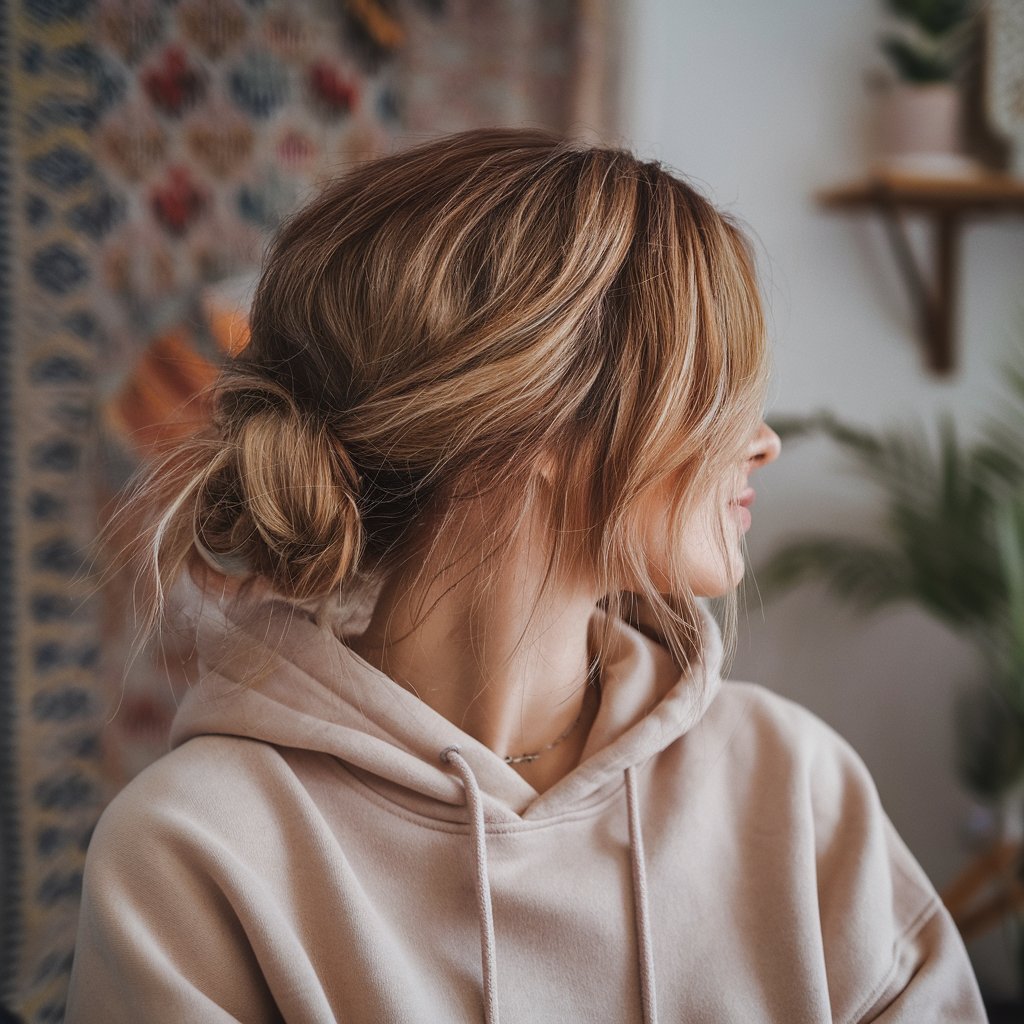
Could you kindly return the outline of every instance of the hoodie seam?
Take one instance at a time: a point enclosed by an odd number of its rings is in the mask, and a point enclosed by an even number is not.
[[[470,824],[458,822],[443,822],[407,808],[376,790],[372,785],[362,779],[346,764],[334,755],[330,755],[349,779],[355,783],[368,800],[394,816],[432,831],[454,834],[465,834],[470,831]],[[520,819],[515,822],[503,822],[485,821],[485,830],[487,835],[505,835],[539,830],[544,828],[597,816],[604,807],[614,802],[621,794],[625,785],[624,779],[617,783],[608,796],[585,807],[536,821]],[[450,805],[458,808],[465,805]]]
[[[931,898],[894,941],[891,964],[881,979],[871,990],[849,1017],[845,1018],[844,1024],[857,1024],[864,1020],[864,1015],[876,1006],[878,1002],[891,986],[897,977],[900,964],[900,954],[904,946],[916,936],[941,908],[942,902],[937,896]]]

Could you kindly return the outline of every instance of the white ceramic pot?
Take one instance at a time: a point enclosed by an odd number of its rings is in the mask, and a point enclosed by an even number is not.
[[[946,83],[919,85],[899,82],[892,85],[881,98],[880,135],[881,162],[887,165],[910,167],[960,159],[960,127],[961,107],[960,94],[954,85]]]

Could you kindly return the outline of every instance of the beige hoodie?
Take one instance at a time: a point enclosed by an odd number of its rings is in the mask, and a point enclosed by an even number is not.
[[[705,670],[681,673],[658,640],[617,619],[614,654],[603,667],[601,706],[580,765],[541,796],[504,761],[352,652],[329,631],[276,603],[242,626],[213,607],[203,616],[199,640],[205,675],[183,702],[173,727],[172,751],[134,780],[105,811],[90,846],[67,1024],[131,1022],[497,1022],[786,1022],[985,1022],[980,996],[961,940],[926,876],[892,828],[864,765],[845,741],[808,711],[755,685],[720,682],[721,641],[712,617],[704,610]],[[235,641],[226,649],[222,636],[230,623]]]

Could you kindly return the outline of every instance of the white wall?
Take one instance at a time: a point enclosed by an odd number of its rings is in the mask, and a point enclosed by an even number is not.
[[[851,421],[872,427],[951,408],[968,433],[990,408],[999,360],[1024,322],[1020,273],[1024,267],[1024,222],[980,222],[967,228],[962,251],[959,370],[951,380],[937,380],[922,368],[913,338],[911,313],[881,228],[868,216],[825,213],[812,202],[814,190],[857,177],[871,157],[872,98],[865,76],[882,66],[875,44],[880,25],[880,2],[868,0],[633,0],[627,7],[623,141],[643,155],[658,158],[677,169],[747,223],[758,240],[771,314],[777,368],[768,413],[805,413],[824,407]],[[866,622],[810,585],[781,600],[761,603],[751,590],[733,677],[755,680],[804,703],[845,735],[865,758],[895,825],[939,888],[949,880],[967,856],[963,836],[970,805],[953,772],[951,695],[978,672],[972,652],[910,606]],[[785,536],[812,528],[873,534],[878,505],[824,441],[792,442],[780,461],[753,479],[759,494],[748,544],[755,565]],[[970,947],[980,979],[991,991],[1005,990],[1011,976],[999,935]]]

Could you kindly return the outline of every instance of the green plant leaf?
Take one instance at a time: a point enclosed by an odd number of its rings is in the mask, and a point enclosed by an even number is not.
[[[913,597],[905,562],[897,551],[849,539],[819,537],[795,541],[778,550],[757,572],[758,586],[768,593],[785,591],[807,580],[820,580],[837,596],[851,603],[862,611],[871,612],[887,604]]]
[[[781,421],[792,437],[818,431],[837,441],[867,479],[879,487],[887,505],[885,515],[893,550],[898,553],[899,571],[893,569],[892,555],[880,565],[857,547],[858,569],[848,541],[837,541],[837,551],[826,553],[827,543],[818,538],[812,549],[788,550],[780,560],[775,560],[765,579],[766,591],[791,585],[797,579],[824,578],[838,571],[849,586],[837,588],[841,597],[850,591],[859,607],[871,607],[866,573],[880,571],[877,597],[913,599],[948,627],[976,639],[981,634],[989,635],[998,608],[1005,603],[1005,584],[992,538],[991,518],[994,499],[988,476],[991,470],[976,450],[967,449],[958,438],[954,421],[948,415],[940,418],[937,454],[923,429],[892,429],[875,435],[847,425],[828,414],[819,413],[811,417]],[[980,454],[991,456],[986,448]]]
[[[1013,359],[1004,369],[1008,397],[999,413],[989,420],[978,442],[968,446],[960,438],[955,419],[947,413],[939,417],[935,442],[921,423],[872,433],[843,423],[830,413],[772,419],[790,439],[819,434],[830,437],[851,460],[863,480],[879,489],[884,508],[885,542],[874,544],[838,537],[813,536],[788,543],[757,571],[758,582],[767,596],[808,580],[821,580],[831,592],[864,613],[898,600],[912,600],[939,621],[974,643],[981,657],[982,684],[964,698],[957,716],[959,769],[966,785],[981,796],[996,798],[1024,779],[1024,334]]]
[[[792,439],[812,434],[824,434],[849,449],[861,451],[866,455],[874,455],[879,451],[880,443],[870,432],[853,427],[838,420],[832,413],[825,410],[820,410],[808,416],[781,416],[770,418],[770,425],[782,439]]]
[[[972,0],[887,0],[887,6],[892,14],[913,24],[928,35],[941,36],[963,25],[973,16],[975,5]]]
[[[1024,780],[1024,721],[993,687],[975,687],[959,696],[956,707],[957,768],[961,779],[968,788],[984,799],[995,800]]]
[[[1024,500],[1019,498],[999,508],[995,517],[996,535],[1007,582],[1008,610],[1011,617],[1024,622]]]
[[[978,446],[977,454],[992,479],[993,485],[1006,484],[1011,491],[1024,487],[1024,330],[1016,340],[1011,356],[1002,362],[1000,368],[1006,395],[997,412],[989,416],[983,426],[983,440]]]
[[[896,36],[888,36],[881,41],[881,48],[890,60],[901,79],[908,82],[919,84],[926,84],[950,81],[953,76],[953,65],[951,59],[943,53],[929,50]]]
[[[1024,716],[1024,495],[1019,495],[997,509],[995,528],[998,548],[1003,568],[1007,600],[1001,615],[994,623],[995,655],[1004,694],[1008,702]]]

